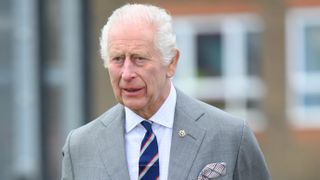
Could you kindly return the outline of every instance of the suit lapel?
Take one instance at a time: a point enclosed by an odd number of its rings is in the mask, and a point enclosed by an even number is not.
[[[168,180],[187,179],[191,168],[206,132],[201,128],[196,125],[196,121],[204,114],[197,106],[194,102],[177,90],[177,101],[173,129],[170,158]],[[107,172],[112,180],[130,179],[127,164],[125,148],[125,119],[123,106],[118,105],[102,118],[101,121],[104,127],[100,129],[101,133],[96,137],[97,141],[97,145],[99,153]],[[179,134],[179,130],[184,130],[186,134],[183,138]]]
[[[113,111],[101,119],[103,126],[101,134],[97,137],[99,145],[98,145],[100,156],[107,171],[110,176],[112,180],[121,179],[130,179],[127,166],[126,154],[125,149],[125,141],[124,136],[125,132],[124,121],[124,111],[122,106],[118,105]]]
[[[175,118],[173,127],[171,149],[169,167],[169,180],[183,179],[187,179],[189,173],[198,151],[201,144],[205,135],[205,130],[200,128],[196,125],[195,121],[201,117],[204,113],[197,108],[192,106],[196,103],[189,102],[185,96],[178,91],[177,92],[177,102],[176,107]],[[186,134],[184,137],[180,136],[179,133],[180,130],[184,130]]]

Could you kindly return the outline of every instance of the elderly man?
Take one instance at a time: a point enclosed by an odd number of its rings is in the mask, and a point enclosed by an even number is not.
[[[215,179],[265,180],[271,179],[262,153],[252,132],[248,127],[245,122],[211,106],[187,96],[173,86],[171,79],[175,73],[180,54],[176,46],[176,41],[172,26],[171,18],[164,9],[150,5],[128,4],[115,10],[102,30],[101,41],[101,53],[104,64],[108,69],[115,97],[120,102],[91,123],[70,132],[63,149],[63,160],[62,179],[89,180],[159,180],[200,180]]]

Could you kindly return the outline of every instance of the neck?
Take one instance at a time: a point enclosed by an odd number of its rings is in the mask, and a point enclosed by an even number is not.
[[[158,100],[154,103],[156,104],[149,105],[146,109],[138,110],[133,110],[134,112],[140,116],[145,119],[150,119],[160,108],[166,100],[168,97],[170,93],[171,87],[171,81],[168,81],[164,89],[164,91],[160,97],[158,97]]]

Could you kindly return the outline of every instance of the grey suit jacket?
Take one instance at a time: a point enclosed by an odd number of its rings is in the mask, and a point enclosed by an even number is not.
[[[173,130],[168,180],[196,180],[202,169],[209,163],[222,162],[226,162],[226,174],[217,178],[223,180],[264,180],[271,179],[262,153],[253,134],[244,121],[236,118],[224,112],[204,103],[191,98],[177,90],[177,100]],[[93,121],[81,127],[70,132],[63,148],[62,179],[65,180],[130,180],[129,176],[125,150],[125,120],[124,107],[118,104]],[[184,129],[187,135],[183,137],[178,135],[179,130]]]

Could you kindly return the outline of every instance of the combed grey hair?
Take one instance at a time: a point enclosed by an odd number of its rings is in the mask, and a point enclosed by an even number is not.
[[[160,51],[164,65],[168,65],[176,54],[176,36],[173,30],[172,23],[172,17],[163,9],[152,5],[138,4],[127,4],[115,10],[109,18],[107,22],[104,26],[101,31],[100,44],[100,49],[101,57],[104,62],[104,66],[107,67],[109,59],[108,52],[108,39],[109,31],[113,24],[117,23],[126,22],[131,22],[135,23],[144,22],[152,25],[155,29],[155,38],[154,36],[155,47]]]

